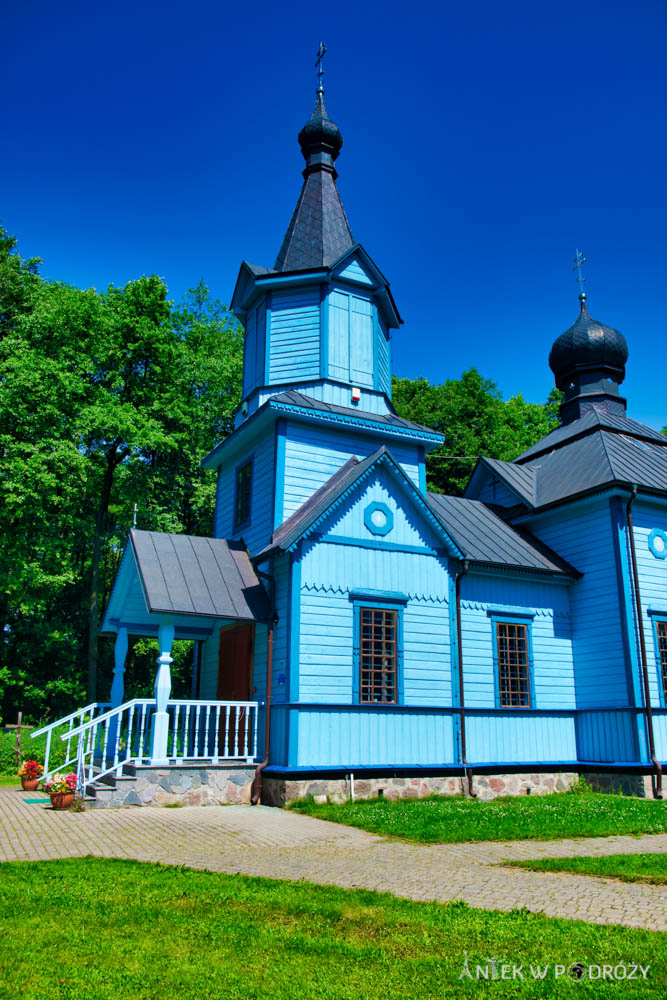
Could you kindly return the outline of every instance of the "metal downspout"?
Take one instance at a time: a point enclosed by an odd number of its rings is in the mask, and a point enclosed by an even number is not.
[[[649,752],[655,773],[653,784],[654,798],[662,799],[662,767],[655,754],[655,749],[652,710],[650,697],[645,636],[641,606],[641,601],[637,563],[634,531],[631,507],[637,495],[638,487],[634,486],[626,507],[627,520],[630,543],[632,568],[634,587],[635,609],[639,635],[646,718],[649,744]]]
[[[460,582],[463,576],[468,572],[469,566],[468,560],[464,560],[461,565],[461,569],[455,576],[455,592],[457,635],[458,664],[459,684],[459,706],[462,762],[467,779],[469,795],[474,798],[476,794],[473,789],[473,776],[472,769],[467,760],[465,718],[462,638]]]

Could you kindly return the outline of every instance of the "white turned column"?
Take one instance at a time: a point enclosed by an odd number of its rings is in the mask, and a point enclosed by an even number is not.
[[[158,640],[159,647],[158,668],[154,688],[154,694],[156,701],[156,710],[153,716],[152,729],[151,764],[155,766],[163,766],[169,763],[167,755],[169,724],[169,716],[167,710],[167,705],[171,692],[171,684],[170,665],[173,661],[170,655],[175,633],[174,626],[169,624],[159,625]]]

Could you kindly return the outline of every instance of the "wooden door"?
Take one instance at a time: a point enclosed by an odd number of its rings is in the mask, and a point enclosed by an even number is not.
[[[220,633],[217,700],[222,701],[249,701],[250,697],[254,640],[254,625],[244,625],[223,629]],[[225,716],[221,715],[219,746],[222,755],[226,743],[228,755],[246,756],[246,747],[245,734],[247,709],[243,708],[237,709],[231,708],[228,725],[225,727]],[[238,727],[238,752],[234,753]]]

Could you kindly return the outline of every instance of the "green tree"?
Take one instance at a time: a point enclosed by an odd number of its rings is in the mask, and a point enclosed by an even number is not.
[[[3,576],[0,598],[4,638],[0,653],[0,700],[5,712],[19,707],[38,716],[48,702],[57,712],[81,697],[84,679],[91,698],[97,692],[99,621],[137,503],[140,528],[210,533],[215,483],[200,467],[201,457],[231,429],[231,416],[240,395],[243,334],[228,312],[200,283],[178,307],[168,301],[165,284],[157,277],[146,277],[100,294],[40,279],[35,261],[21,262],[12,239],[0,230],[0,529]],[[103,644],[102,680],[107,681],[111,659],[108,643]]]
[[[403,417],[432,428],[445,435],[445,443],[427,456],[427,486],[431,491],[457,495],[462,493],[480,455],[511,461],[555,427],[558,422],[557,411],[561,395],[554,389],[545,405],[527,403],[520,394],[504,401],[496,383],[482,376],[473,366],[463,373],[460,379],[451,379],[439,385],[431,384],[426,378],[408,379],[392,378],[392,398],[398,414]]]

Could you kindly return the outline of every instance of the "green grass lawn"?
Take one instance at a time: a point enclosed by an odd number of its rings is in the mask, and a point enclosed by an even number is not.
[[[421,842],[455,842],[493,840],[534,839],[547,840],[560,838],[659,833],[667,831],[667,802],[608,794],[568,792],[541,796],[503,797],[488,802],[451,796],[393,801],[377,799],[340,804],[316,804],[310,800],[301,800],[290,807],[318,818],[357,827],[374,833]]]
[[[619,854],[606,856],[567,858],[555,858],[507,863],[515,867],[521,867],[539,871],[563,872],[606,877],[629,882],[642,882],[656,884],[667,884],[667,854]]]
[[[21,786],[20,778],[16,775],[11,776],[5,775],[0,774],[0,787],[14,786],[20,788]]]
[[[506,997],[664,997],[667,991],[666,947],[663,935],[646,931],[551,919],[519,910],[506,914],[473,909],[462,903],[443,905],[414,903],[383,894],[196,871],[135,862],[86,858],[48,862],[13,863],[0,866],[0,997],[45,1000],[57,998],[188,1000],[251,998],[341,998],[424,998],[499,995]],[[646,979],[572,982],[564,971],[576,961],[588,966],[651,965]],[[466,951],[472,973],[492,955],[501,963],[522,965],[523,981],[459,980]],[[550,966],[543,980],[533,980],[529,967]],[[556,964],[565,970],[555,979]]]

